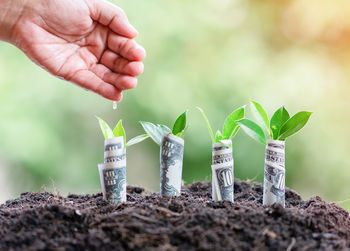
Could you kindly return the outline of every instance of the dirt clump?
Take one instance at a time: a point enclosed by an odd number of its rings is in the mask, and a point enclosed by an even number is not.
[[[235,203],[211,201],[211,183],[197,182],[183,188],[181,196],[174,198],[161,198],[158,193],[148,194],[142,187],[128,186],[127,203],[116,206],[110,205],[104,201],[101,194],[89,195],[70,195],[63,197],[46,192],[38,193],[28,192],[22,194],[19,198],[0,205],[0,250],[176,250],[324,250],[350,250],[350,217],[348,212],[334,204],[330,204],[317,197],[304,201],[292,190],[286,189],[286,208],[276,205],[269,207],[262,207],[262,186],[256,183],[252,184],[243,181],[235,180]]]

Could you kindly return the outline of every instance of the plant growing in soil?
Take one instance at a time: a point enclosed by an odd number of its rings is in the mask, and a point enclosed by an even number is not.
[[[124,128],[122,124],[122,119],[118,122],[113,131],[105,121],[100,118],[97,118],[103,134],[105,138],[104,155],[104,163],[98,165],[101,185],[101,187],[104,199],[113,204],[118,204],[126,201],[126,147],[133,145],[142,141],[148,138],[148,135],[141,135],[134,138],[126,142],[126,137]]]
[[[176,120],[173,126],[172,130],[165,125],[159,124],[156,125],[150,122],[140,121],[141,124],[146,133],[151,137],[154,142],[160,145],[160,192],[161,196],[176,196],[180,195],[181,191],[182,171],[183,161],[184,145],[184,141],[183,137],[187,127],[187,116],[188,110],[187,110],[179,116]]]
[[[264,180],[264,186],[263,205],[270,205],[274,203],[278,203],[284,206],[285,204],[285,140],[296,133],[304,127],[308,121],[312,113],[307,111],[302,111],[297,113],[291,117],[285,107],[283,106],[278,109],[269,120],[266,112],[258,102],[250,101],[251,108],[255,117],[259,124],[259,125],[248,119],[242,119],[237,122],[246,133],[255,140],[265,145],[266,145]]]
[[[242,106],[232,112],[225,120],[222,131],[217,130],[215,137],[212,128],[208,119],[204,111],[200,107],[196,107],[201,113],[204,119],[206,125],[208,129],[212,142],[212,198],[214,201],[227,200],[233,202],[234,200],[234,160],[232,154],[232,139],[237,133],[240,127],[237,123],[237,120],[244,118],[245,114],[245,106]]]
[[[197,108],[201,113],[202,115],[210,135],[212,142],[212,144],[217,143],[224,143],[224,145],[227,140],[231,140],[237,133],[240,127],[237,123],[237,121],[243,119],[245,115],[245,107],[247,106],[242,106],[233,111],[230,115],[228,115],[224,122],[222,132],[219,130],[217,130],[215,136],[214,135],[213,131],[208,118],[202,108],[198,107]]]
[[[156,125],[150,122],[142,121],[140,121],[140,123],[147,134],[144,135],[149,135],[156,144],[161,145],[161,142],[164,134],[168,133],[173,135],[179,137],[183,138],[185,132],[187,128],[186,123],[187,125],[187,116],[188,110],[187,110],[179,116],[176,120],[173,126],[172,130],[167,126],[162,124],[158,124]]]
[[[113,137],[117,138],[118,137],[123,137],[123,141],[126,148],[127,147],[137,144],[150,137],[148,134],[143,134],[135,137],[126,142],[126,135],[125,130],[122,124],[122,120],[119,120],[119,121],[113,130],[110,127],[104,120],[98,117],[97,117],[100,127],[105,139],[113,138]]]

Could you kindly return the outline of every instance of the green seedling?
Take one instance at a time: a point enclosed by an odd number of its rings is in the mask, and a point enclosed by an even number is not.
[[[285,107],[283,106],[277,110],[269,120],[266,112],[263,108],[259,103],[254,101],[250,101],[252,111],[255,117],[258,122],[258,124],[248,119],[242,119],[237,122],[240,126],[250,137],[259,142],[266,145],[267,138],[269,139],[285,141],[287,137],[292,136],[304,127],[308,121],[312,113],[313,112],[303,111],[297,113],[291,118],[289,114]]]
[[[124,145],[127,147],[134,145],[141,142],[146,139],[150,137],[148,134],[145,134],[137,136],[131,139],[127,142],[126,141],[126,137],[125,130],[122,124],[122,120],[119,120],[119,121],[113,130],[113,131],[105,121],[98,117],[95,117],[98,119],[101,130],[105,138],[106,139],[110,138],[123,136],[124,141]]]
[[[237,124],[237,121],[243,119],[245,115],[245,106],[242,106],[235,110],[225,119],[222,132],[219,130],[217,130],[215,137],[212,128],[208,119],[204,111],[199,107],[196,108],[201,112],[207,127],[213,144],[216,143],[225,143],[224,139],[225,140],[229,140],[233,138],[237,133],[241,125]]]
[[[147,134],[145,135],[149,135],[152,139],[152,140],[160,146],[162,138],[165,133],[170,133],[176,136],[183,138],[185,132],[187,128],[186,123],[187,125],[187,116],[188,110],[187,110],[179,116],[176,120],[173,126],[172,130],[168,127],[166,125],[158,124],[156,125],[150,122],[140,121],[140,123]]]

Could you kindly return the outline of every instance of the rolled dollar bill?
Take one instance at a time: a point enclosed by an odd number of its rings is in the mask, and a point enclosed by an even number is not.
[[[107,163],[99,164],[98,166],[100,177],[102,193],[103,193],[103,198],[112,204],[116,205],[120,203],[126,202],[126,160],[112,163]]]
[[[284,208],[285,204],[285,141],[273,140],[268,140],[266,147],[265,161],[264,172],[264,182],[263,201],[263,205],[271,205],[274,203],[280,203]]]
[[[212,199],[215,201],[223,200],[227,200],[233,202],[234,200],[233,194],[234,190],[233,184],[234,180],[234,175],[233,171],[234,161],[232,155],[232,140],[225,140],[220,143],[214,143],[212,146]]]
[[[234,200],[234,190],[233,183],[234,185],[233,174],[233,162],[227,162],[227,163],[212,165],[212,169],[214,181],[213,184],[215,191],[216,195],[216,200],[218,201],[225,200],[233,202]]]
[[[225,163],[227,162],[231,162],[233,161],[232,152],[232,141],[230,140],[226,140],[222,143],[214,143],[212,147],[212,165]]]
[[[123,136],[119,137],[116,137],[105,139],[104,160],[105,163],[114,162],[120,161],[125,159],[126,157],[125,153],[124,140]]]
[[[104,164],[98,164],[101,186],[104,199],[113,204],[118,204],[126,201],[126,149],[124,146],[124,139],[122,136],[120,137],[109,138],[105,140],[104,155]]]
[[[182,174],[183,159],[184,149],[184,140],[181,138],[169,133],[165,133],[162,139],[160,149],[160,196],[179,196],[181,192]]]

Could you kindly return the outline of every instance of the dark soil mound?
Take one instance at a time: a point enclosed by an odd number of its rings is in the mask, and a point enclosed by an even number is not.
[[[286,209],[276,205],[269,207],[262,207],[262,188],[260,184],[251,184],[235,180],[235,203],[211,201],[211,187],[209,183],[198,182],[184,188],[181,196],[177,198],[160,198],[158,194],[146,195],[143,188],[128,186],[128,202],[118,206],[109,205],[102,198],[101,194],[91,195],[70,195],[66,198],[47,193],[23,193],[19,199],[7,202],[0,206],[0,250],[21,250],[25,249],[40,250],[174,250],[320,250],[350,250],[350,220],[349,213],[334,204],[328,204],[318,197],[303,202],[299,195],[288,189],[286,193]]]

